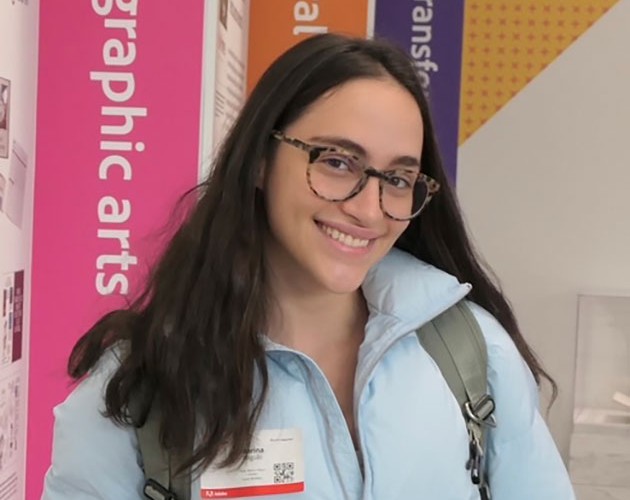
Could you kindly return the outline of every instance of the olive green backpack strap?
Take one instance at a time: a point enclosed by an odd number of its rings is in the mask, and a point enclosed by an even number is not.
[[[162,447],[160,439],[160,416],[159,405],[154,403],[141,426],[136,427],[138,446],[143,462],[143,468],[145,479],[143,490],[145,497],[152,500],[191,500],[191,474],[187,472],[176,474],[177,469],[181,462],[175,454],[169,452]],[[134,414],[134,404],[130,405],[132,417]]]
[[[483,468],[484,464],[485,426],[496,426],[493,414],[494,410],[494,401],[488,393],[487,384],[487,368],[488,360],[485,340],[478,324],[468,306],[462,300],[419,329],[417,335],[420,343],[437,364],[456,399],[461,409],[468,430],[470,453],[466,468],[470,470],[472,482],[479,487],[482,500],[490,500],[490,491]]]

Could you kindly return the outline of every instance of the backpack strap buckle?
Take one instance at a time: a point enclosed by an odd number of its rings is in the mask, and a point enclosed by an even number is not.
[[[470,425],[468,430],[469,438],[469,458],[466,465],[466,469],[470,470],[471,476],[471,481],[476,485],[480,485],[484,476],[483,465],[483,461],[484,451],[480,439],[478,429],[475,429]]]
[[[484,466],[485,462],[484,455],[483,431],[484,427],[496,427],[497,423],[493,414],[495,407],[494,401],[489,395],[485,394],[475,403],[467,401],[463,404],[464,414],[466,419],[469,438],[469,459],[465,467],[470,470],[471,480],[474,484],[478,486],[481,500],[491,500],[491,496],[485,473]]]
[[[172,492],[153,479],[150,478],[146,480],[143,490],[145,497],[151,500],[178,500],[176,495]]]
[[[473,422],[480,426],[496,427],[497,423],[494,415],[495,405],[494,401],[490,395],[486,394],[479,399],[476,403],[467,400],[463,405],[465,416],[468,420]]]

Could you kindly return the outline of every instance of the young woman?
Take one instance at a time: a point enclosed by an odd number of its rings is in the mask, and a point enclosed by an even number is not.
[[[546,376],[521,335],[508,304],[481,268],[468,240],[456,202],[441,165],[425,97],[409,58],[386,43],[323,34],[300,43],[281,56],[262,77],[228,136],[189,216],[172,239],[141,296],[128,308],[104,316],[76,345],[69,363],[70,376],[82,381],[66,401],[57,407],[53,461],[45,482],[44,499],[141,499],[144,480],[137,438],[128,407],[137,406],[141,416],[158,406],[162,444],[193,468],[191,498],[236,497],[354,500],[480,499],[466,466],[470,449],[463,414],[435,363],[417,341],[416,329],[465,298],[485,336],[488,349],[488,387],[496,403],[496,428],[489,428],[485,462],[489,483],[495,500],[566,500],[574,498],[565,469],[538,409],[537,382]]]

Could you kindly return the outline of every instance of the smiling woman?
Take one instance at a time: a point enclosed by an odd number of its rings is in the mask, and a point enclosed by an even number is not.
[[[56,412],[53,464],[47,476],[44,500],[99,498],[205,498],[219,497],[369,500],[472,499],[487,498],[465,465],[472,459],[470,429],[440,370],[418,341],[415,331],[457,304],[471,311],[471,322],[478,323],[488,348],[487,392],[496,403],[497,426],[488,431],[484,475],[477,460],[473,469],[488,481],[496,500],[567,500],[574,498],[565,470],[538,410],[536,382],[547,376],[522,337],[508,303],[481,268],[470,245],[454,195],[442,167],[422,86],[411,59],[386,42],[322,34],[299,43],[273,63],[255,88],[220,151],[210,178],[190,194],[197,202],[167,248],[144,289],[127,309],[114,311],[100,319],[73,348],[68,372],[81,383]],[[165,450],[170,458],[166,480],[146,481],[144,475]],[[152,429],[160,445],[139,453],[138,440]]]

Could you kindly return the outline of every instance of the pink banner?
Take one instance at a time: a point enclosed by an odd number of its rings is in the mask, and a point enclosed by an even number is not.
[[[157,240],[178,196],[197,181],[198,164],[204,0],[187,1],[185,9],[165,0],[94,0],[87,2],[62,0],[41,3],[39,90],[37,136],[37,171],[35,198],[29,412],[27,463],[27,500],[40,498],[43,478],[50,462],[53,417],[52,410],[72,388],[64,372],[68,355],[78,337],[105,311],[127,300],[139,275],[143,275],[158,245]]]

